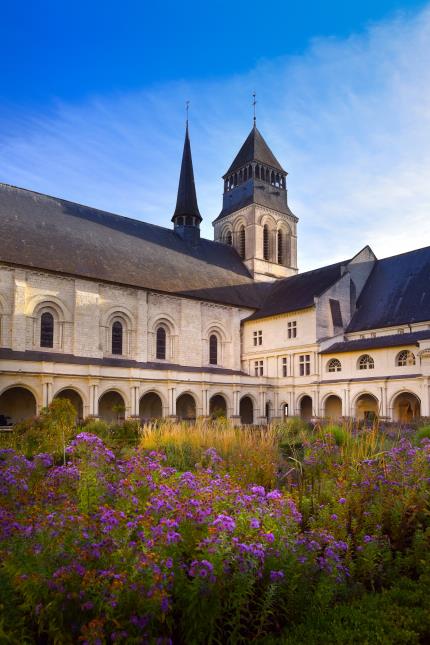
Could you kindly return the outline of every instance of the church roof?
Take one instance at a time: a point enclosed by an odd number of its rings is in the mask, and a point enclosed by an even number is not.
[[[270,149],[257,127],[254,125],[246,140],[240,149],[234,160],[224,176],[228,175],[232,172],[254,161],[257,161],[285,173],[286,172],[282,167]]]
[[[196,216],[202,221],[198,206],[195,185],[192,159],[191,150],[188,127],[188,122],[187,122],[181,167],[176,206],[172,221],[177,216],[185,216],[187,215]]]
[[[21,266],[147,289],[250,308],[259,307],[262,286],[255,283],[234,249],[226,245],[203,239],[195,246],[190,245],[172,230],[38,193],[0,183],[0,261]]]
[[[430,320],[430,246],[421,249],[382,259],[377,261],[367,282],[357,302],[357,310],[353,317],[347,330],[352,332],[418,322]]]
[[[342,271],[350,260],[346,260],[314,270],[302,273],[279,280],[271,284],[271,286],[260,310],[259,310],[246,319],[253,320],[303,309],[314,306],[316,297],[320,295],[333,284],[342,276]]]

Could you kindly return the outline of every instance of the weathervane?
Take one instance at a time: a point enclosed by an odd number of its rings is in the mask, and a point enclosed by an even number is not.
[[[252,102],[253,108],[253,115],[254,127],[256,124],[256,103],[257,105],[256,96],[256,92],[254,91],[252,95],[253,97],[253,104]]]
[[[189,107],[190,102],[188,99],[186,102],[186,122],[188,126]]]

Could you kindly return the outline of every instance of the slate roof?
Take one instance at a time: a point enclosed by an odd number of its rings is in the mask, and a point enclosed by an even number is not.
[[[195,216],[202,221],[198,206],[196,192],[190,143],[188,127],[188,122],[187,120],[186,130],[181,167],[176,206],[172,221],[178,216],[190,215]]]
[[[254,320],[266,317],[298,310],[313,306],[316,298],[324,292],[342,276],[343,268],[348,264],[349,260],[337,263],[276,281],[271,286],[260,310],[250,316],[245,320]]]
[[[255,124],[244,143],[224,176],[225,176],[253,161],[259,161],[259,162],[286,173],[270,149],[257,127],[256,128]]]
[[[421,249],[382,259],[377,261],[369,278],[357,302],[358,309],[354,315],[346,331],[361,331],[430,320],[430,246]]]
[[[226,245],[203,239],[195,246],[190,245],[172,230],[45,195],[0,183],[0,261],[17,265],[175,294],[222,303],[253,308],[259,306],[264,286],[256,284],[234,249]]]
[[[355,351],[368,350],[382,348],[408,346],[418,346],[418,341],[430,339],[430,329],[416,332],[378,336],[374,338],[370,338],[351,340],[347,340],[342,342],[338,342],[321,351],[320,354],[326,354],[341,353]]]

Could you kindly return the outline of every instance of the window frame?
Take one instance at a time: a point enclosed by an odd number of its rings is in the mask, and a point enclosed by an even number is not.
[[[209,365],[219,365],[219,339],[217,335],[213,331],[209,337]],[[215,347],[213,347],[213,338],[215,342]]]
[[[358,358],[357,362],[357,366],[360,371],[370,370],[374,369],[375,365],[375,364],[374,360],[372,356],[368,354],[363,354]]]
[[[49,310],[41,311],[40,318],[40,327],[39,342],[39,346],[43,348],[52,349],[54,348],[55,338],[55,317],[53,313]],[[48,329],[44,328],[44,321],[49,316],[50,322],[50,328]],[[44,336],[50,339],[48,343],[44,342]]]
[[[288,339],[292,339],[297,338],[297,320],[287,321],[287,335]]]
[[[416,365],[416,356],[411,350],[403,349],[397,355],[395,361],[395,365],[398,367],[410,367]],[[406,357],[402,361],[402,355]],[[409,362],[408,359],[412,359]]]
[[[262,330],[255,330],[257,331],[253,331],[253,345],[256,346],[262,346]]]
[[[282,372],[282,377],[285,378],[288,376],[288,366],[287,357],[282,357],[282,362],[281,366]]]
[[[302,376],[309,376],[311,372],[310,371],[310,354],[302,354],[304,355],[299,355],[299,375]]]
[[[342,370],[342,365],[341,361],[337,358],[331,358],[327,363],[326,370],[327,372],[332,373],[341,372]],[[335,365],[336,363],[336,367],[332,367]]]
[[[112,321],[110,330],[111,334],[110,342],[111,355],[116,356],[124,356],[124,321],[117,319]],[[118,325],[120,329],[120,337],[115,338],[114,333],[115,335],[118,333],[114,329],[118,329]],[[119,342],[118,348],[119,346],[120,351],[116,351],[114,348],[114,343]]]
[[[156,360],[164,361],[167,360],[167,335],[168,337],[167,331],[164,325],[160,324],[156,326],[155,335],[155,356]],[[161,331],[163,336],[161,338]],[[158,351],[161,349],[163,351]]]
[[[260,359],[254,361],[254,376],[258,377],[260,376],[264,376],[264,360]]]

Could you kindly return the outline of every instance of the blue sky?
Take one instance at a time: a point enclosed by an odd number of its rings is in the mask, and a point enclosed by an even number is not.
[[[386,0],[355,2],[206,3],[148,2],[66,2],[36,0],[19,3],[4,3],[0,28],[0,180],[168,226],[175,202],[183,135],[185,99],[191,99],[191,137],[199,202],[204,221],[203,233],[212,238],[211,222],[221,209],[221,177],[251,128],[251,93],[257,91],[258,126],[288,172],[289,203],[299,218],[299,263],[302,270],[350,256],[368,242],[380,257],[430,244],[430,12],[427,3]]]

